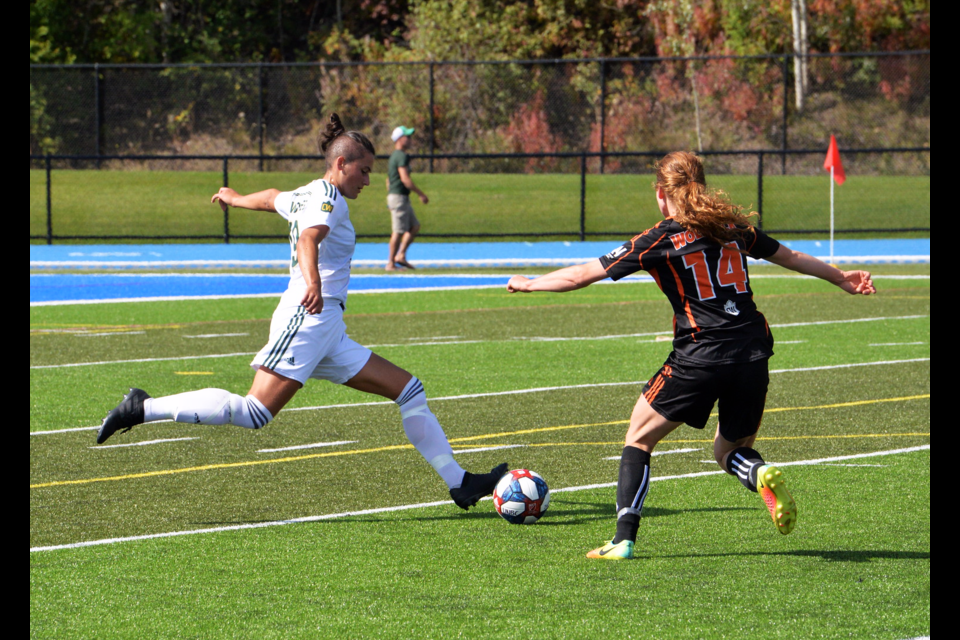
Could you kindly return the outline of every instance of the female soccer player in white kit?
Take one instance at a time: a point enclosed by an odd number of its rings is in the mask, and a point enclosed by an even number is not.
[[[400,408],[403,426],[409,440],[446,483],[456,504],[465,510],[490,493],[507,469],[505,462],[486,474],[466,473],[453,458],[451,447],[438,421],[428,407],[423,385],[416,377],[347,337],[343,317],[356,238],[346,199],[355,199],[368,183],[375,155],[372,143],[360,132],[346,131],[337,114],[332,114],[319,143],[326,160],[325,177],[289,193],[272,189],[244,196],[224,186],[211,200],[222,205],[278,213],[289,222],[291,252],[290,281],[272,318],[269,340],[250,364],[257,371],[246,398],[220,389],[207,389],[152,399],[144,390],[135,388],[106,417],[97,435],[98,445],[119,430],[127,430],[141,423],[165,419],[198,424],[232,424],[257,430],[273,419],[309,378],[322,379],[394,400]]]

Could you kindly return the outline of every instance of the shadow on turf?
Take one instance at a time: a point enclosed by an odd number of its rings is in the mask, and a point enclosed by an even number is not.
[[[536,523],[540,525],[574,525],[602,519],[612,519],[615,515],[611,504],[605,503],[576,503],[577,508],[550,508],[545,517]],[[692,509],[671,509],[648,507],[643,512],[643,518],[661,517],[693,512],[715,512],[744,510],[748,511],[752,509],[740,507],[715,507]],[[465,518],[499,519],[501,517],[494,511],[481,511],[473,510],[467,513],[458,510],[430,516],[419,516],[417,520],[426,521],[459,520]],[[190,523],[195,526],[226,526],[274,522],[278,519],[262,519],[258,520],[210,521]],[[333,524],[346,519],[355,522],[380,522],[393,521],[392,518],[369,516],[350,516],[343,518],[315,521],[316,524]]]
[[[878,559],[911,560],[930,560],[930,552],[890,551],[886,550],[849,550],[845,551],[829,550],[816,550],[808,549],[773,552],[701,554],[683,554],[656,556],[660,558],[720,557],[751,556],[785,556],[818,557],[828,561],[839,562],[851,562],[860,563]]]

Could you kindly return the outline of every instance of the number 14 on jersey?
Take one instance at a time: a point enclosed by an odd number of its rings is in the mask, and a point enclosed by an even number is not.
[[[711,275],[707,253],[703,250],[683,256],[683,263],[686,268],[691,270],[697,286],[698,296],[701,301],[716,298],[714,284],[725,287],[733,287],[737,293],[748,293],[748,279],[744,261],[745,255],[727,245],[722,248],[718,259],[716,263],[715,278]]]

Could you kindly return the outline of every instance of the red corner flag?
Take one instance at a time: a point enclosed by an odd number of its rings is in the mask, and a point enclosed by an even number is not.
[[[845,180],[845,174],[840,157],[835,136],[831,134],[830,142],[823,168],[829,171],[832,167],[834,170],[833,175],[837,185],[842,185]]]

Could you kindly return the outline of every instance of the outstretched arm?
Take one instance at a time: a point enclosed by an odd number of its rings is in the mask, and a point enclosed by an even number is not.
[[[252,210],[276,212],[274,204],[276,196],[282,192],[276,189],[271,189],[247,195],[242,195],[227,187],[221,187],[217,193],[212,196],[211,203],[219,202],[222,210],[226,210],[226,206],[230,206]]]
[[[608,277],[606,272],[598,259],[585,264],[567,267],[533,279],[518,275],[511,278],[507,285],[508,292],[522,292],[541,291],[564,292],[580,289]]]
[[[869,272],[856,270],[852,271],[843,271],[807,254],[792,250],[782,244],[775,254],[765,259],[773,263],[803,274],[810,275],[820,278],[832,283],[851,294],[859,294],[868,295],[876,292]]]

